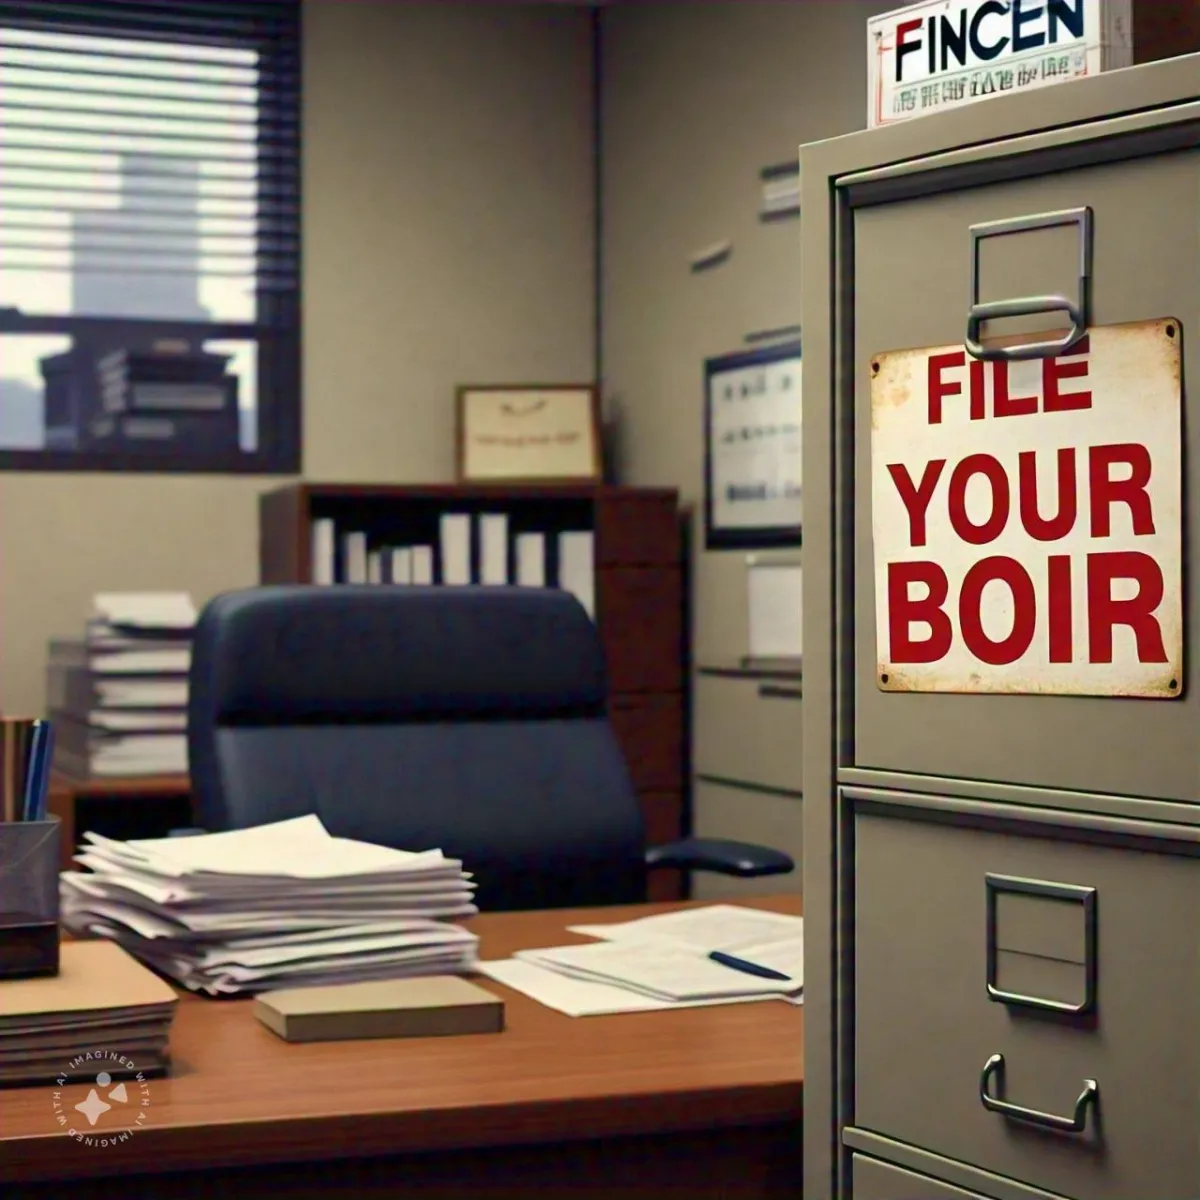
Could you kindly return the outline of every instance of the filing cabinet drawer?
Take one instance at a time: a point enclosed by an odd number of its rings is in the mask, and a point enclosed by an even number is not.
[[[1200,720],[1200,689],[1193,655],[1169,700],[1151,702],[1135,697],[1091,699],[1059,683],[1046,695],[1025,671],[1042,651],[1004,668],[1014,694],[956,695],[947,691],[898,690],[896,677],[887,685],[888,631],[876,632],[888,581],[876,575],[873,489],[884,468],[873,459],[871,357],[883,351],[961,343],[967,328],[964,295],[974,260],[977,284],[989,300],[1076,293],[1084,244],[1092,255],[1086,274],[1091,326],[1102,327],[1174,316],[1183,322],[1184,512],[1162,517],[1165,529],[1181,523],[1183,562],[1200,559],[1200,521],[1196,520],[1200,457],[1190,452],[1200,404],[1196,290],[1200,259],[1194,219],[1200,202],[1200,155],[1191,150],[1034,175],[996,173],[985,186],[963,187],[949,168],[943,186],[912,201],[856,206],[848,269],[853,279],[854,462],[841,467],[854,489],[853,602],[836,616],[843,628],[854,630],[854,758],[857,767],[1024,784],[1028,786],[1195,802],[1200,772],[1196,733]],[[1072,552],[1073,541],[1036,542],[1012,522],[991,546],[963,542],[949,552],[934,531],[948,517],[952,458],[928,502],[923,535],[901,556],[942,562],[944,553],[962,553],[975,563],[985,555],[1011,556],[1037,577],[1037,646],[1047,638],[1046,555]],[[927,457],[985,454],[996,463],[1018,444],[1037,448],[1038,459],[1070,444],[1085,455],[1087,441],[1057,425],[1039,429],[1028,444],[992,407],[982,420],[958,424],[953,439]],[[970,227],[1079,208],[1090,208],[1092,237],[1073,224],[973,241]],[[992,666],[964,648],[957,579],[952,570],[943,619],[953,628],[953,654],[980,665],[981,679],[964,690],[984,694],[997,686]],[[989,335],[1043,333],[1056,327],[1043,316],[1027,326],[988,322]],[[1175,593],[1170,583],[1154,618],[1169,632]],[[933,431],[914,446],[909,471],[922,472]],[[988,616],[1003,626],[1006,601],[987,600]],[[922,279],[920,303],[902,302],[918,274]],[[1158,220],[1133,219],[1151,195]],[[1184,601],[1185,623],[1194,629],[1195,597]],[[1081,644],[1071,651],[1082,673],[1089,654]],[[1113,679],[1121,675],[1124,649],[1114,654]],[[1117,635],[1127,649],[1135,640],[1125,627]],[[927,636],[919,619],[911,629],[915,640]],[[1075,618],[1075,638],[1082,638],[1083,616]]]
[[[693,895],[699,899],[733,898],[782,892],[793,893],[801,890],[803,803],[797,796],[735,787],[699,779],[694,786],[692,831],[698,836],[739,840],[767,846],[789,854],[796,864],[795,870],[786,875],[744,880],[703,872],[693,873]]]
[[[852,1200],[988,1200],[980,1194],[937,1181],[897,1166],[855,1154],[852,1161]]]
[[[1071,830],[1055,829],[1056,839],[1008,832],[1006,826],[973,827],[874,811],[855,817],[855,1126],[1078,1200],[1193,1200],[1200,1187],[1200,863],[1180,853],[1068,840]],[[1074,1119],[1083,1131],[1064,1129]]]
[[[793,792],[802,791],[802,747],[801,686],[800,680],[753,678],[700,672],[696,679],[693,748],[693,760],[698,774]]]

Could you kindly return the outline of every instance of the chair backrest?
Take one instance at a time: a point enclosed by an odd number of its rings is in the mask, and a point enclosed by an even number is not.
[[[206,606],[195,630],[188,721],[189,756],[198,823],[212,831],[262,824],[315,812],[332,834],[408,849],[441,848],[475,874],[481,910],[637,902],[645,896],[644,830],[636,794],[606,715],[606,683],[602,648],[594,626],[577,600],[557,589],[345,585],[262,587],[218,596]]]

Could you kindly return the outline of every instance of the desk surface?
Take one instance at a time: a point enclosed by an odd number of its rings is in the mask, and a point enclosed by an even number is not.
[[[51,1088],[0,1090],[0,1178],[6,1183],[227,1166],[472,1148],[799,1121],[802,1112],[803,1008],[776,1002],[573,1019],[489,981],[483,983],[505,996],[508,1028],[503,1034],[441,1039],[370,1041],[290,1045],[275,1037],[253,1017],[249,1001],[216,1001],[184,996],[172,1032],[173,1076],[150,1081],[146,1123],[123,1143],[102,1148],[79,1146],[57,1128]],[[474,919],[484,960],[509,956],[515,949],[582,940],[565,933],[567,924],[628,919],[677,905],[648,905],[629,908],[484,915]],[[773,897],[757,906],[799,913],[799,897]],[[64,1088],[64,1107],[85,1098],[86,1086]]]
[[[172,796],[189,793],[191,788],[190,780],[187,775],[163,775],[77,778],[56,768],[52,773],[51,788],[91,796],[152,796],[165,795]]]

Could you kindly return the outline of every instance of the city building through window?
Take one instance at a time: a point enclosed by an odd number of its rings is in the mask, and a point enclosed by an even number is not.
[[[299,469],[300,355],[299,0],[177,0],[150,4],[143,0],[0,2],[0,468],[293,472]]]

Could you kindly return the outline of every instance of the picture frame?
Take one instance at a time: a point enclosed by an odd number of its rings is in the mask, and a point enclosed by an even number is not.
[[[759,347],[707,359],[704,364],[704,507],[705,549],[753,549],[798,546],[802,543],[802,345],[798,336],[778,345]]]
[[[456,391],[456,474],[459,482],[490,483],[556,484],[600,483],[603,478],[602,430],[598,387],[593,384],[570,383],[566,384],[488,384],[460,385]]]

